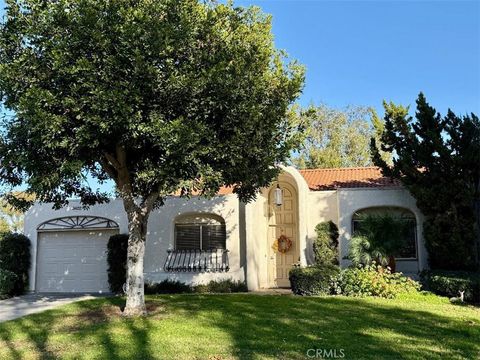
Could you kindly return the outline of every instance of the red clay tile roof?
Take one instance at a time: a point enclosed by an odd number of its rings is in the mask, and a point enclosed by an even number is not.
[[[352,168],[311,169],[299,170],[299,171],[305,179],[310,189],[315,191],[322,190],[332,190],[340,188],[367,188],[396,187],[401,186],[399,182],[383,176],[379,168],[375,167],[355,167]]]
[[[400,183],[395,180],[393,181],[382,175],[380,169],[376,167],[353,167],[351,168],[339,168],[311,169],[299,170],[300,174],[304,177],[310,190],[316,191],[327,190],[333,190],[341,188],[376,188],[399,187]],[[216,195],[225,195],[232,194],[233,188],[222,186]]]

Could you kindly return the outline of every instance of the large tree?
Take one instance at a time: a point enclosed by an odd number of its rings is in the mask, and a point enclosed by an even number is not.
[[[327,168],[372,166],[370,147],[370,137],[378,138],[383,131],[383,122],[373,108],[351,106],[344,109],[337,109],[322,105],[316,106],[312,105],[306,108],[296,108],[295,114],[307,128],[305,132],[306,138],[304,144],[292,161],[298,168]],[[383,158],[390,163],[390,154],[384,153]]]
[[[278,164],[286,160],[299,138],[298,125],[288,113],[290,105],[298,96],[304,81],[303,68],[275,49],[271,32],[271,19],[256,8],[243,8],[194,0],[64,0],[60,1],[8,0],[5,19],[0,30],[0,92],[4,106],[16,114],[6,122],[0,146],[1,175],[3,181],[12,186],[25,184],[27,193],[35,193],[37,201],[52,203],[57,208],[67,204],[68,198],[78,197],[85,206],[107,201],[106,194],[91,188],[86,180],[90,174],[101,182],[112,178],[123,201],[129,225],[126,316],[145,313],[143,266],[147,225],[151,210],[163,204],[168,195],[174,193],[187,197],[194,193],[206,196],[213,196],[222,185],[230,186],[242,201],[253,200],[258,189],[268,185],[279,173]],[[16,201],[16,207],[29,204]]]
[[[417,206],[425,216],[424,234],[431,267],[454,270],[479,268],[479,230],[478,217],[475,213],[475,206],[480,200],[480,121],[475,114],[460,116],[455,115],[451,110],[443,117],[432,107],[427,102],[424,96],[421,92],[416,102],[415,119],[409,115],[409,108],[385,102],[385,127],[380,143],[372,139],[373,160],[382,170],[384,175],[399,179],[417,201]],[[380,150],[394,154],[392,166],[384,162],[380,156]]]

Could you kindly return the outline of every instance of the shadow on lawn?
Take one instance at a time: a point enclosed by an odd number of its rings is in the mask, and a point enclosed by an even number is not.
[[[281,358],[307,358],[306,353],[308,349],[337,349],[337,356],[343,348],[346,359],[370,358],[375,359],[431,358],[446,359],[463,358],[467,359],[480,358],[480,322],[463,321],[433,314],[425,311],[409,310],[395,306],[369,303],[361,299],[348,299],[340,297],[316,298],[300,298],[267,296],[264,301],[259,301],[256,297],[249,295],[235,298],[223,297],[206,297],[192,305],[189,301],[172,302],[169,306],[183,311],[200,312],[209,311],[223,314],[219,317],[212,316],[205,325],[222,328],[230,334],[234,341],[235,355],[242,359],[252,359],[259,355]],[[218,320],[224,316],[226,320]]]
[[[333,298],[293,298],[289,296],[261,296],[244,294],[223,296],[207,295],[181,295],[158,297],[153,301],[166,307],[167,317],[182,314],[204,329],[214,329],[228,334],[232,344],[223,348],[232,350],[234,357],[247,360],[262,356],[291,359],[306,358],[307,349],[344,349],[345,359],[390,359],[413,358],[448,359],[477,358],[480,351],[480,334],[479,323],[436,315],[425,311],[409,310],[379,303],[372,303],[359,299]],[[161,338],[152,339],[149,334],[162,321],[162,317],[155,315],[139,320],[122,319],[115,315],[99,313],[100,304],[122,305],[122,299],[112,298],[74,304],[77,315],[71,315],[72,308],[47,312],[15,321],[0,327],[0,338],[9,348],[9,356],[14,359],[22,359],[21,347],[28,346],[40,353],[43,360],[65,355],[81,358],[83,354],[74,354],[56,346],[62,345],[59,341],[49,344],[51,337],[63,331],[70,331],[83,346],[96,346],[99,359],[136,359],[165,358],[152,351],[152,342],[163,343]],[[11,336],[12,331],[21,332],[29,339],[19,345]],[[120,328],[130,347],[126,352],[118,333]],[[196,345],[200,350],[204,340],[198,337]],[[177,355],[174,348],[171,356]],[[57,324],[62,319],[62,326]]]

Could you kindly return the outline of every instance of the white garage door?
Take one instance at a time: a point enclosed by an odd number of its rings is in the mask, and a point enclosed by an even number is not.
[[[101,293],[109,291],[107,272],[107,243],[110,236],[119,232],[115,230],[79,230],[73,231],[42,232],[38,234],[38,243],[36,287],[36,292],[80,292]]]

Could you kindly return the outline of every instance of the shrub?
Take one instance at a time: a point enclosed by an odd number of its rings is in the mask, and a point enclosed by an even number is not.
[[[190,293],[193,291],[191,286],[177,280],[166,279],[158,283],[145,283],[145,294],[171,294]]]
[[[10,295],[19,295],[23,294],[29,283],[29,272],[31,264],[30,241],[25,235],[14,233],[3,233],[0,237],[0,269],[6,270],[16,274],[16,280],[9,294]]]
[[[198,293],[229,293],[244,292],[248,291],[246,284],[243,282],[237,281],[233,281],[229,279],[217,281],[213,280],[206,284],[202,284],[191,286],[177,280],[166,279],[158,283],[149,283],[145,284],[145,294],[168,294],[191,293],[193,292]]]
[[[110,237],[107,245],[108,279],[110,290],[114,293],[123,293],[123,286],[126,281],[127,261],[128,234],[117,234]]]
[[[313,243],[313,250],[315,261],[317,265],[328,265],[332,264],[337,265],[338,263],[338,227],[331,221],[323,222],[318,224],[315,229],[317,236]]]
[[[430,271],[425,271],[421,273],[421,280],[424,288],[436,294],[451,297],[458,297],[460,291],[464,291],[464,300],[470,302],[480,302],[480,272],[432,270]]]
[[[0,299],[7,297],[9,297],[12,293],[18,280],[18,276],[13,272],[7,270],[1,269],[0,270]]]
[[[369,265],[375,262],[384,265],[389,264],[395,271],[395,256],[407,243],[409,227],[408,222],[390,214],[386,213],[381,215],[371,214],[362,214],[360,218],[360,225],[350,242],[349,257],[352,261],[354,265]]]
[[[370,265],[354,267],[343,270],[338,280],[338,293],[348,296],[357,296],[362,297],[367,296],[371,296],[387,298],[393,298],[402,293],[415,292],[420,289],[420,284],[405,276],[401,273],[392,273],[388,268],[384,268],[374,263]]]
[[[314,266],[292,268],[290,271],[289,276],[292,292],[297,295],[326,295],[331,294],[341,269],[335,265],[316,265]]]
[[[248,290],[246,284],[243,282],[237,281],[233,281],[229,279],[224,280],[216,281],[213,280],[206,284],[200,284],[193,287],[193,291],[197,293],[228,293],[247,292]]]

